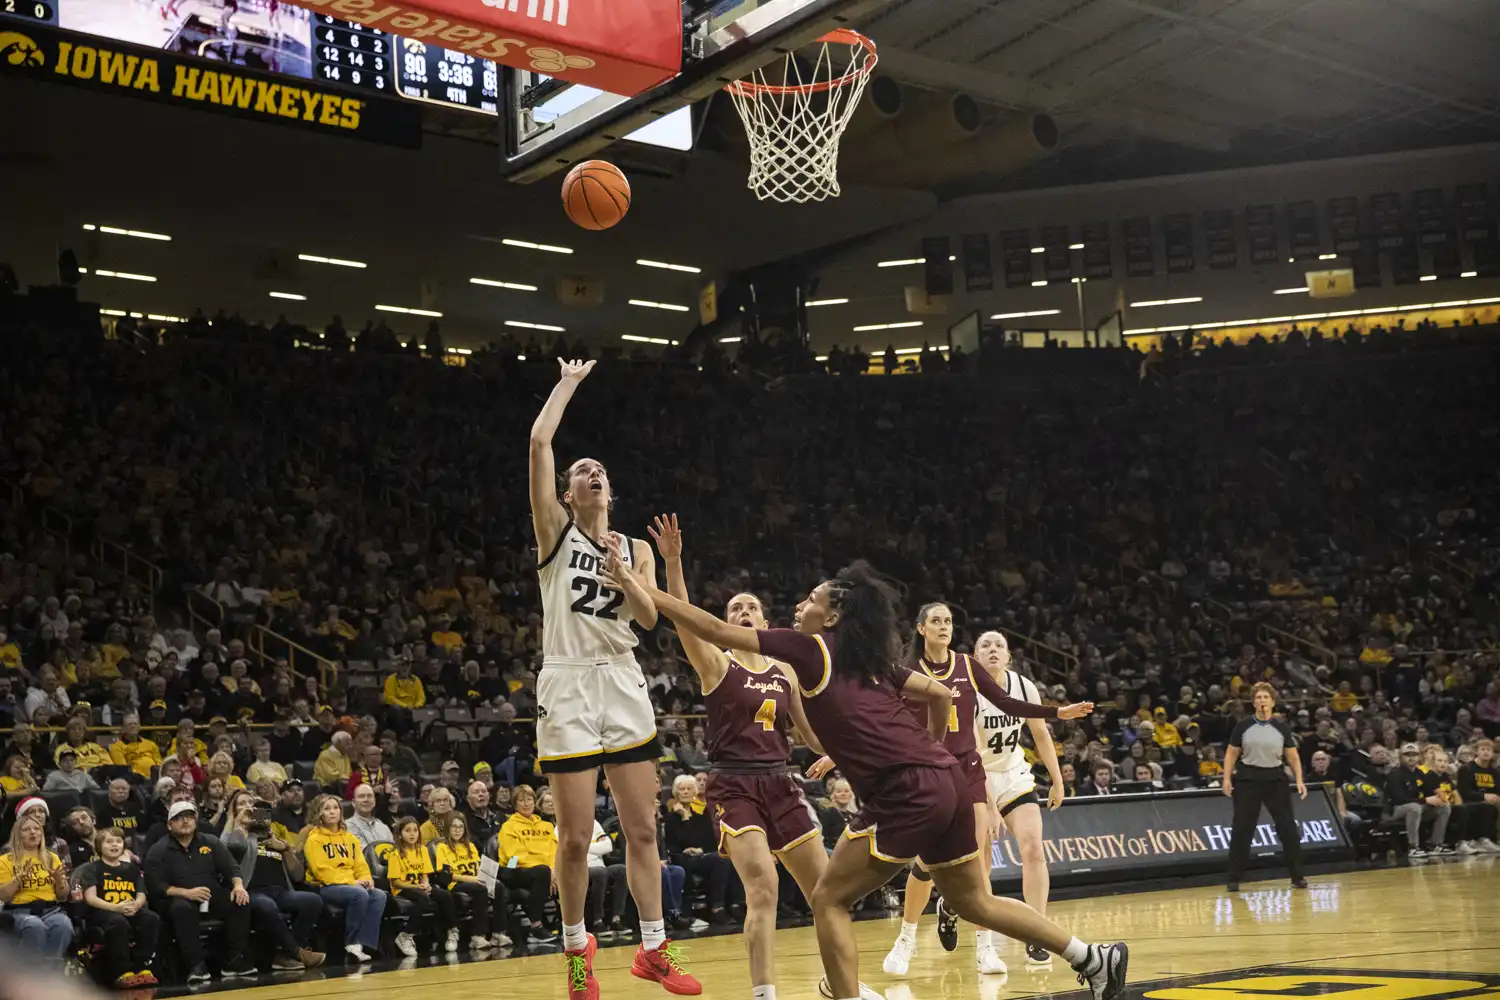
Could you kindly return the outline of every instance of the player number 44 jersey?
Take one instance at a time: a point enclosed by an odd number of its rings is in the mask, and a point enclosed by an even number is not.
[[[1020,739],[1024,720],[1002,712],[980,696],[978,700],[977,719],[977,744],[985,769],[991,771],[1005,771],[1027,767]],[[1001,685],[1009,696],[1039,705],[1043,703],[1035,683],[1008,668],[1001,679]],[[975,669],[983,669],[976,664]]]
[[[571,519],[563,530],[553,551],[538,566],[543,612],[543,661],[607,661],[629,654],[638,644],[623,593],[606,585],[601,572],[608,551],[583,533]],[[628,537],[624,549],[627,565],[634,569],[634,550]]]

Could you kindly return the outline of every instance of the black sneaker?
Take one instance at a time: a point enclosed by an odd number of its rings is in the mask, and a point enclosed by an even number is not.
[[[305,967],[303,962],[296,954],[278,953],[273,957],[272,966],[273,971],[302,971]]]
[[[204,964],[199,964],[190,969],[187,975],[187,981],[189,984],[201,982],[207,982],[212,980],[212,976]]]
[[[1038,968],[1045,967],[1050,968],[1052,964],[1052,954],[1043,948],[1035,945],[1028,945],[1026,949],[1026,963],[1028,968]]]
[[[1078,982],[1091,990],[1093,1000],[1114,1000],[1123,990],[1126,980],[1128,964],[1128,948],[1123,942],[1107,945],[1089,945],[1089,955],[1082,964],[1073,966],[1074,971],[1078,973]]]
[[[1226,886],[1226,891],[1231,893],[1238,892],[1240,888],[1239,881],[1230,880]]]
[[[958,941],[957,930],[958,916],[948,908],[945,900],[940,896],[937,903],[938,933],[939,941],[945,951],[952,952],[956,950]]]
[[[1291,887],[1294,889],[1305,889],[1309,888],[1309,884],[1305,878],[1298,878],[1291,881]]]
[[[224,978],[246,978],[258,976],[258,970],[254,965],[244,958],[238,958],[225,964],[221,971]]]

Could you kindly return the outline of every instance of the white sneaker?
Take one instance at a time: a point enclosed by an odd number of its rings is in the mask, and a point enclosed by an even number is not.
[[[495,948],[503,948],[512,946],[513,942],[511,938],[506,934],[502,932],[497,932],[492,935],[491,939],[492,943]]]
[[[695,933],[705,931],[711,926],[708,921],[698,918],[694,918],[689,926],[689,930]]]
[[[407,932],[402,932],[395,937],[395,947],[406,957],[413,958],[417,956],[418,950],[415,942],[411,934]]]
[[[861,1000],[886,1000],[884,995],[860,981],[859,988]],[[834,1000],[833,992],[825,975],[820,981],[818,985],[819,994],[827,1000]]]
[[[886,975],[897,976],[907,976],[910,961],[914,956],[916,949],[916,941],[900,935],[881,965]]]
[[[1488,853],[1500,853],[1500,845],[1497,845],[1494,841],[1489,838],[1480,838],[1473,843],[1481,852]]]
[[[460,938],[460,931],[456,928],[450,928],[447,932],[445,944],[445,950],[447,954],[456,954],[459,948]]]
[[[1469,841],[1459,841],[1456,847],[1456,852],[1460,855],[1474,855],[1481,852]]]
[[[986,975],[1000,975],[1008,973],[1008,968],[1006,964],[1000,957],[996,949],[992,946],[976,952],[976,965],[978,973]]]
[[[1128,968],[1128,949],[1124,942],[1106,945],[1089,945],[1089,955],[1081,966],[1074,966],[1080,984],[1089,987],[1094,1000],[1114,1000],[1123,992]]]
[[[470,949],[477,951],[486,951],[491,948],[491,944],[488,938],[480,935],[472,935],[470,939]]]
[[[362,963],[371,961],[370,957],[359,944],[348,944],[344,947],[346,952],[357,961]]]

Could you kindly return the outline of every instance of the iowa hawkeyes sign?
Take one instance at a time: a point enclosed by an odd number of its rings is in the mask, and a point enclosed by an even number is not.
[[[192,108],[220,111],[258,120],[293,125],[327,134],[345,135],[408,148],[421,147],[420,109],[407,104],[311,87],[297,79],[252,71],[212,61],[181,58],[162,52],[28,24],[24,31],[0,30],[0,72],[71,84]]]

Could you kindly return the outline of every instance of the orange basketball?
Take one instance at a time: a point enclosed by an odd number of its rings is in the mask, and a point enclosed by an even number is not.
[[[567,216],[576,224],[585,229],[600,230],[611,228],[621,221],[630,207],[631,191],[629,181],[616,166],[604,160],[590,160],[577,165],[569,171],[562,185],[562,200]]]

